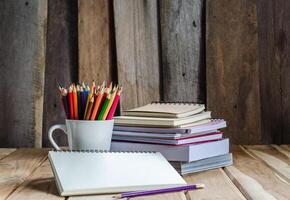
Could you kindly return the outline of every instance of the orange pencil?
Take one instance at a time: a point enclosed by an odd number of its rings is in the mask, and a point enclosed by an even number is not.
[[[105,120],[109,112],[115,98],[117,92],[117,88],[116,85],[113,89],[110,100],[103,115],[102,120]]]
[[[85,120],[89,120],[90,118],[91,113],[94,102],[94,97],[93,95],[89,101],[87,112],[85,118]]]
[[[100,107],[100,104],[104,94],[104,88],[101,88],[97,95],[97,96],[93,109],[90,119],[91,120],[95,120],[97,114]]]
[[[78,106],[77,91],[75,85],[73,85],[73,98],[74,112],[74,119],[78,120]]]

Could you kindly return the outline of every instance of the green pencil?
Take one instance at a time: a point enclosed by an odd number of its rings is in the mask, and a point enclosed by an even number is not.
[[[102,120],[105,112],[110,101],[110,98],[111,94],[108,94],[104,102],[101,110],[97,119],[98,120]]]

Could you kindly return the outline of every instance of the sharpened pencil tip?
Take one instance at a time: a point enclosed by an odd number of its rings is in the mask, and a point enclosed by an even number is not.
[[[205,186],[204,184],[196,184],[196,188],[198,189],[202,189],[206,187]]]

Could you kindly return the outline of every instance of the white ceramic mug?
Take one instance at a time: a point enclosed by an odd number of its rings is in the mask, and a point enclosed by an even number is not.
[[[55,142],[52,137],[54,130],[59,129],[63,130],[64,133],[67,134],[68,138],[69,149],[72,150],[110,150],[114,121],[115,120],[102,120],[98,121],[82,120],[70,120],[66,119],[66,124],[60,124],[54,125],[49,129],[48,134],[49,139],[52,145],[56,150],[60,150],[60,148]]]

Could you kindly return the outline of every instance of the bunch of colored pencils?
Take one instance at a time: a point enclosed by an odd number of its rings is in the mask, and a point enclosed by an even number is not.
[[[103,84],[96,86],[94,80],[90,87],[83,82],[81,85],[77,84],[71,84],[67,89],[63,87],[59,86],[58,88],[60,92],[61,96],[62,103],[66,114],[67,119],[80,120],[111,120],[115,113],[117,106],[119,102],[122,89],[123,88],[118,85],[113,86],[112,82],[108,87],[104,81]]]

